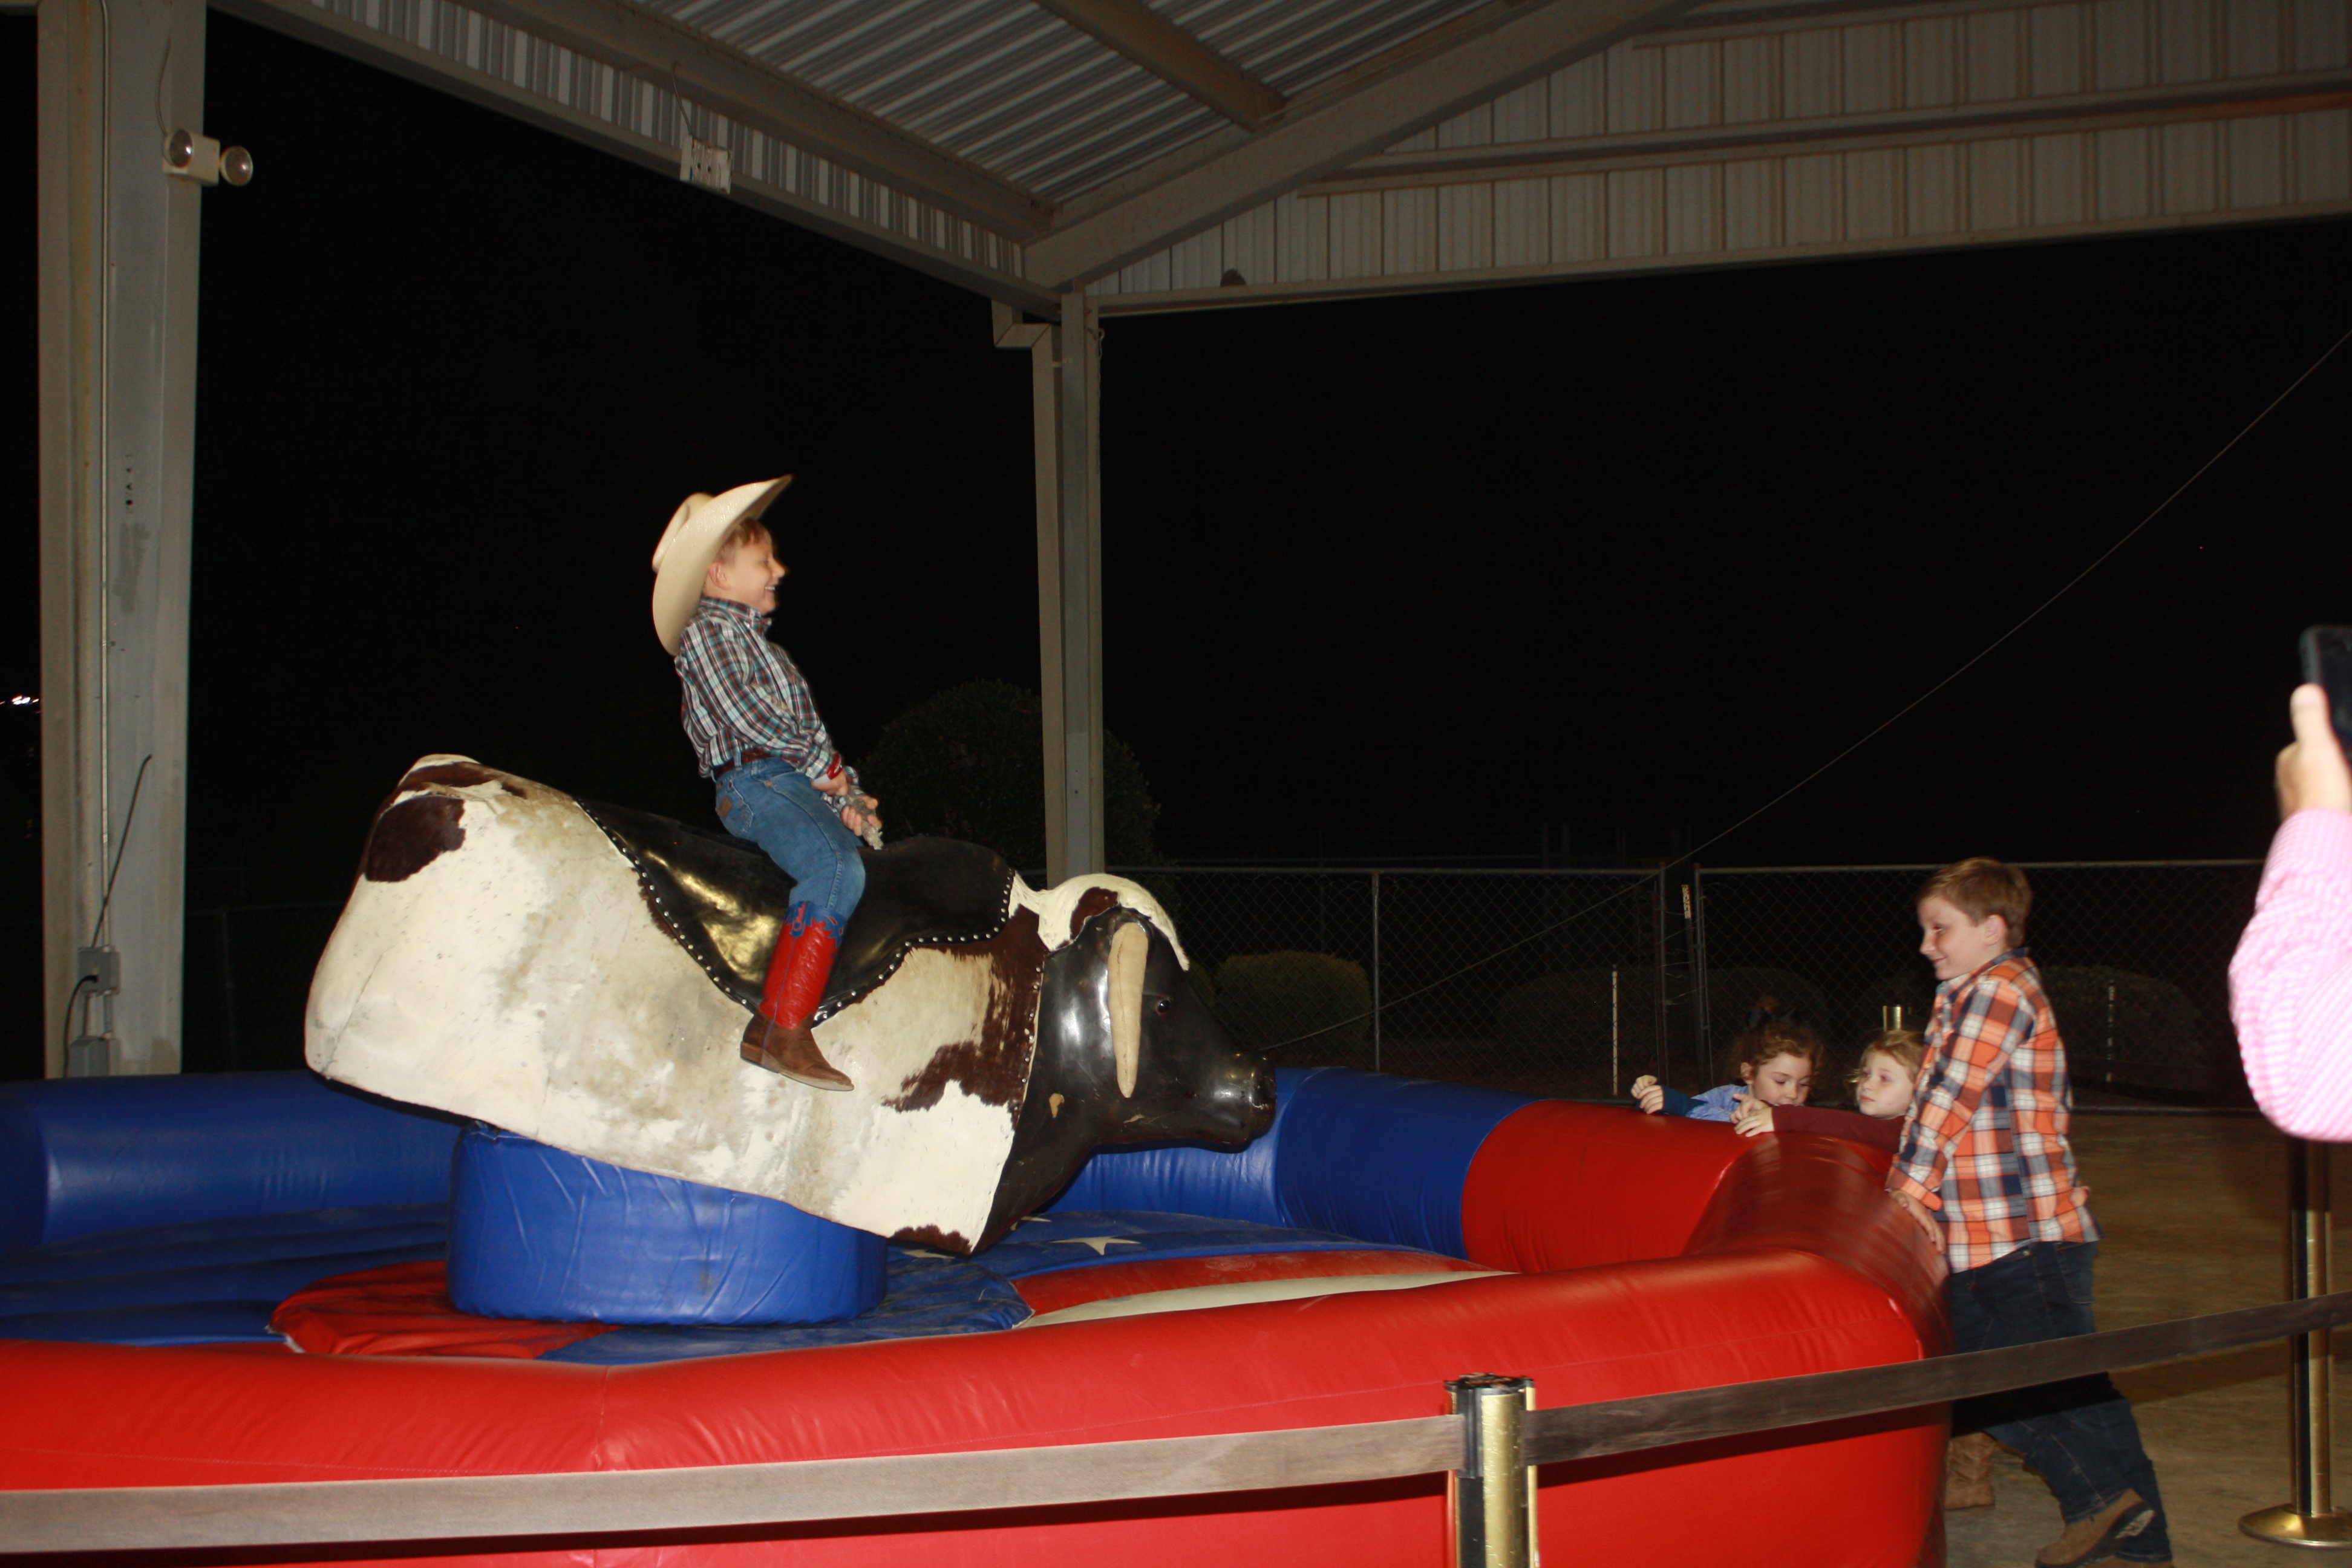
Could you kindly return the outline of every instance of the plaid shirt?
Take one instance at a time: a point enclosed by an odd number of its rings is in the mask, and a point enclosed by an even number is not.
[[[2098,1239],[2067,1140],[2072,1101],[2063,1043],[2032,957],[2021,947],[1971,974],[1938,985],[1918,1088],[1887,1183],[1888,1190],[1941,1212],[1948,1263],[1954,1272],[1982,1267],[2030,1242]]]
[[[703,776],[711,777],[738,763],[745,752],[756,749],[785,761],[813,779],[823,779],[836,763],[836,753],[805,682],[787,655],[765,637],[769,617],[736,602],[704,595],[682,635],[675,664],[682,683],[681,717]]]

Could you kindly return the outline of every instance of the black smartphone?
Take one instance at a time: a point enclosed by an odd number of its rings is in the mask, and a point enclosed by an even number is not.
[[[2347,755],[2352,757],[2352,626],[2319,626],[2307,627],[2300,638],[2304,679],[2325,688],[2336,734]]]

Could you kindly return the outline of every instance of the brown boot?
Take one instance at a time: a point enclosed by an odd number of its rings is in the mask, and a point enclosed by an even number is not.
[[[2156,1519],[2156,1509],[2129,1489],[2119,1499],[2096,1513],[2068,1524],[2059,1539],[2042,1548],[2034,1561],[2042,1568],[2071,1568],[2112,1558],[2118,1545],[2145,1531]]]
[[[845,1091],[855,1087],[852,1079],[826,1061],[809,1026],[769,1026],[758,1064],[811,1088]],[[767,1022],[754,1016],[757,1025]]]
[[[1948,1446],[1943,1508],[1948,1511],[1990,1507],[1995,1500],[1990,1473],[1997,1444],[1982,1432],[1952,1437]]]
[[[830,975],[837,943],[834,931],[796,909],[797,917],[780,940],[764,984],[761,1003],[746,1026],[740,1049],[743,1060],[814,1089],[846,1091],[854,1082],[826,1061],[808,1025]]]

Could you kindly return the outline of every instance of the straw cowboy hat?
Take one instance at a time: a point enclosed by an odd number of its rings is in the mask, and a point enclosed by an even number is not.
[[[708,570],[717,557],[720,541],[740,520],[758,518],[791,480],[791,475],[741,486],[715,497],[701,492],[691,495],[676,510],[651,559],[656,577],[652,598],[652,614],[656,633],[665,648],[675,657],[699,600]]]

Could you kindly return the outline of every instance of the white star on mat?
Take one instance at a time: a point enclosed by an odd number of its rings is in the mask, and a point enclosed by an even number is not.
[[[1083,1245],[1092,1247],[1098,1256],[1106,1255],[1108,1247],[1113,1245],[1139,1246],[1139,1242],[1127,1238],[1108,1237],[1059,1238],[1055,1244],[1062,1245]]]
[[[1051,1224],[1052,1220],[1048,1216],[1035,1215],[1028,1215],[1022,1218],[1016,1223],[1021,1224],[1028,1224],[1032,1223],[1044,1224]]]
[[[951,1256],[918,1248],[905,1248],[905,1256],[914,1258],[944,1260],[954,1260]]]

